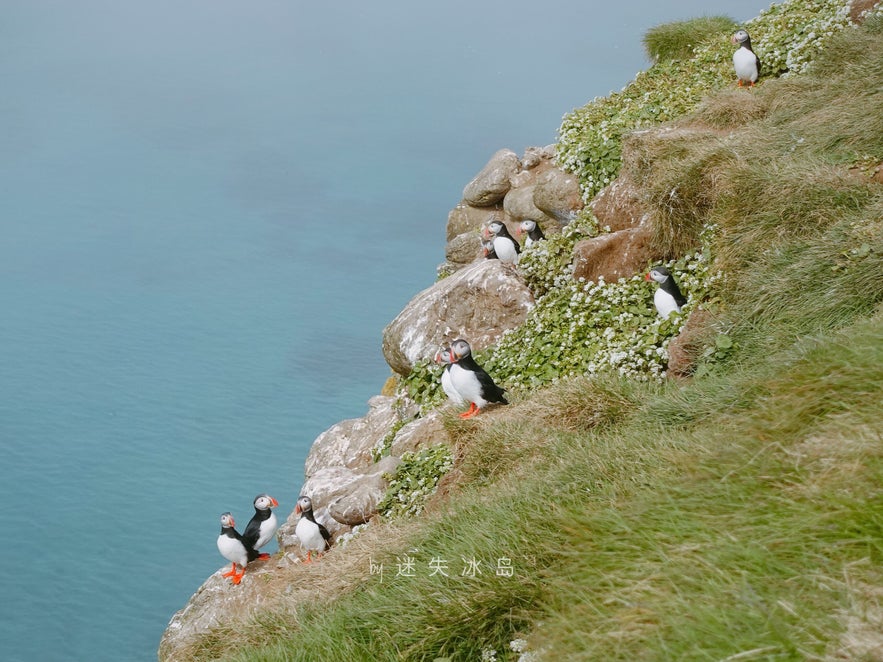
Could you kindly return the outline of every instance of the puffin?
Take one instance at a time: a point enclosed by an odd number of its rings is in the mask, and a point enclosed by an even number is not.
[[[733,55],[733,65],[738,78],[738,86],[742,87],[744,83],[752,87],[758,79],[761,63],[757,55],[753,52],[748,32],[744,30],[738,30],[731,38],[732,43],[740,46]]]
[[[295,529],[295,534],[299,540],[302,548],[307,551],[306,563],[312,562],[311,555],[313,551],[317,552],[317,556],[321,556],[330,546],[330,533],[323,525],[315,520],[311,498],[307,496],[300,496],[296,505],[295,514],[300,516]]]
[[[482,240],[481,243],[483,256],[488,259],[499,259],[494,249],[493,241],[488,241]]]
[[[655,266],[645,276],[646,281],[654,281],[660,284],[654,295],[654,304],[659,314],[664,318],[668,318],[672,312],[680,312],[682,306],[686,304],[687,300],[681,292],[674,278],[669,269],[663,266]]]
[[[232,563],[231,570],[221,575],[225,577],[231,577],[232,583],[238,585],[244,575],[247,564],[259,557],[258,553],[244,541],[242,536],[235,529],[235,522],[231,512],[225,512],[220,516],[221,530],[217,540],[217,546],[222,556]],[[241,572],[237,572],[237,566],[241,566]]]
[[[517,235],[526,234],[525,247],[528,247],[540,240],[545,239],[545,235],[537,222],[530,219],[525,219],[520,224],[517,230]]]
[[[470,344],[465,339],[456,339],[451,346],[451,360],[450,373],[452,386],[464,400],[470,402],[470,409],[460,414],[460,418],[470,418],[476,415],[489,403],[509,404],[504,395],[504,389],[496,385],[490,376],[472,357]]]
[[[269,542],[278,527],[276,515],[271,509],[278,506],[277,500],[268,494],[261,494],[256,496],[253,502],[255,513],[244,530],[242,537],[246,544],[257,550]],[[258,558],[263,559],[271,558],[268,553],[260,553]]]
[[[518,243],[509,233],[504,223],[494,219],[485,229],[484,234],[485,238],[491,241],[497,257],[501,262],[513,264],[517,264],[519,259],[520,247]]]
[[[444,366],[441,378],[441,385],[448,398],[456,405],[459,406],[465,403],[463,396],[454,388],[451,376],[451,367],[453,363],[453,357],[450,347],[445,347],[435,354],[435,362]]]

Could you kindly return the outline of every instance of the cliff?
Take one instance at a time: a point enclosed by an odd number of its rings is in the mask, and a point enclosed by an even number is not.
[[[726,35],[713,34],[686,60],[661,60],[621,92],[565,116],[556,149],[500,150],[471,181],[448,217],[445,276],[416,296],[384,332],[383,351],[396,376],[393,391],[371,399],[366,417],[337,424],[317,438],[306,462],[304,487],[339,542],[317,565],[300,562],[292,517],[280,530],[280,555],[252,565],[238,587],[214,574],[171,621],[158,651],[162,660],[213,659],[230,649],[260,648],[266,659],[518,659],[551,651],[552,659],[814,657],[826,659],[880,659],[881,459],[879,396],[883,386],[879,302],[883,300],[882,145],[883,27],[878,17],[853,30],[862,8],[844,3],[803,1],[775,6],[748,26],[767,61],[763,83],[753,90],[733,90]],[[462,422],[445,406],[431,358],[438,346],[458,336],[470,338],[482,364],[511,391],[513,404]],[[517,268],[481,256],[480,230],[492,216],[514,227],[522,217],[539,221],[549,238],[525,252]],[[669,264],[689,298],[682,315],[663,321],[652,309],[653,288],[640,278],[648,264]]]

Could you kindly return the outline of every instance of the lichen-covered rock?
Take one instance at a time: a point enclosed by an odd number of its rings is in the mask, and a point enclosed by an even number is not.
[[[606,234],[579,242],[574,246],[573,277],[577,279],[583,278],[588,281],[596,281],[602,276],[606,282],[614,282],[620,278],[629,278],[641,271],[651,262],[655,262],[659,257],[651,248],[651,238],[648,226],[640,226]]]
[[[504,331],[520,325],[534,305],[533,295],[513,266],[503,264],[498,260],[480,260],[466,267],[417,294],[384,330],[382,347],[385,358],[392,369],[402,375],[408,375],[416,361],[432,358],[440,345],[457,337],[467,338],[474,350],[478,351],[497,341]]]
[[[518,171],[520,164],[518,157],[514,152],[508,149],[501,149],[494,154],[482,170],[464,187],[463,198],[467,204],[477,207],[485,207],[499,203],[510,189],[510,178]]]
[[[556,167],[550,167],[538,175],[532,190],[532,205],[546,217],[554,218],[559,224],[567,224],[578,211],[582,209],[584,205],[579,186],[578,178],[571,173],[567,173]]]
[[[452,441],[443,424],[443,414],[438,410],[433,410],[426,415],[403,426],[397,433],[392,443],[390,453],[394,456],[400,456],[406,452],[413,452],[436,446],[442,443],[452,447]]]
[[[416,409],[405,406],[395,397],[378,395],[371,398],[368,403],[369,411],[365,417],[347,420],[337,423],[317,437],[312,446],[305,462],[304,471],[307,479],[321,469],[340,466],[355,469],[365,468],[373,464],[372,451],[398,421],[413,418],[416,414]]]

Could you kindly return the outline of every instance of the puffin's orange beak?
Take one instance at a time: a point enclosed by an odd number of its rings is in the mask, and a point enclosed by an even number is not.
[[[522,228],[519,226],[516,230],[516,236],[521,236],[522,232]]]
[[[273,507],[278,507],[278,502],[275,498],[271,497],[270,496],[271,503]]]
[[[649,281],[653,279],[652,278],[649,272],[645,275],[645,281]]]
[[[295,515],[300,515],[302,512],[301,508],[299,504],[297,504],[295,510]]]

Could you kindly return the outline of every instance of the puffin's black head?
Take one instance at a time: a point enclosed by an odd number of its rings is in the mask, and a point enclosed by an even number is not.
[[[732,43],[737,44],[751,50],[751,46],[750,39],[748,32],[743,29],[736,31],[731,38]]]
[[[230,512],[226,512],[221,515],[220,520],[222,528],[235,528],[235,523],[234,518]]]
[[[463,339],[455,339],[451,345],[451,357],[454,362],[458,361],[471,355],[471,348],[468,342]]]
[[[313,508],[311,499],[307,496],[300,496],[297,502],[295,510],[295,514],[298,515],[309,512],[311,512]]]
[[[654,266],[646,275],[644,279],[648,281],[652,280],[659,283],[662,283],[668,280],[671,275],[671,273],[669,269],[663,266]]]
[[[258,510],[266,510],[278,506],[277,500],[268,494],[261,494],[256,496],[253,503],[254,507]]]

